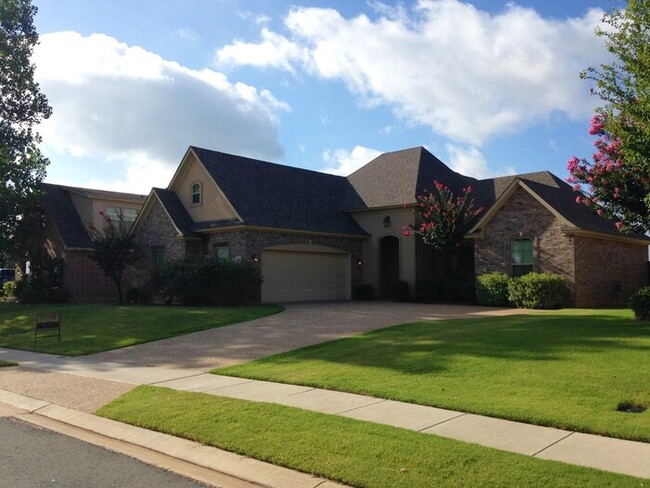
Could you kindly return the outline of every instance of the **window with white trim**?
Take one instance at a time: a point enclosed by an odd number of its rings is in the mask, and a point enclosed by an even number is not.
[[[533,272],[533,243],[531,239],[523,238],[513,239],[511,243],[511,256],[512,276],[515,277],[521,276]]]
[[[194,206],[200,206],[202,203],[202,183],[197,181],[192,183],[191,190],[191,204]]]

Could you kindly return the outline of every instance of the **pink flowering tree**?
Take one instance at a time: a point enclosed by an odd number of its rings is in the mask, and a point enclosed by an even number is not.
[[[577,202],[594,208],[595,212],[615,220],[618,228],[623,232],[650,233],[650,0],[628,0],[625,8],[615,8],[605,14],[602,21],[605,27],[596,29],[596,35],[604,38],[607,49],[615,58],[611,63],[588,68],[580,76],[593,82],[592,92],[600,97],[604,104],[596,110],[597,114],[593,117],[589,133],[596,137],[595,145],[596,149],[590,161],[574,157],[568,162],[569,180],[580,193],[576,198]]]
[[[90,235],[93,245],[93,250],[90,257],[115,284],[119,303],[123,304],[122,278],[127,266],[137,261],[137,255],[135,251],[135,236],[130,231],[121,215],[114,219],[104,213],[100,212],[104,222],[103,230],[99,229],[92,224],[88,225]]]
[[[469,196],[473,190],[471,186],[463,188],[463,195],[458,197],[446,186],[439,182],[434,181],[435,191],[431,192],[425,189],[423,194],[417,196],[417,202],[413,208],[416,216],[416,223],[405,227],[403,232],[404,236],[419,235],[425,243],[432,246],[435,250],[443,252],[449,251],[458,246],[462,243],[464,235],[479,214],[483,211],[483,207],[475,208],[473,201]]]
[[[625,155],[625,150],[623,140],[607,130],[605,115],[598,114],[593,117],[589,133],[597,138],[594,143],[596,150],[591,161],[574,157],[569,160],[567,167],[570,175],[567,181],[574,184],[574,189],[579,193],[576,202],[593,208],[596,213],[614,220],[618,229],[623,232],[632,232],[641,233],[650,231],[650,215],[648,209],[648,197],[650,193],[650,176],[644,168],[629,162]]]

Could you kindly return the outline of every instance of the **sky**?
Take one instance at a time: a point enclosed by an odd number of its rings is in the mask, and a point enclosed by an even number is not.
[[[43,152],[50,160],[47,182],[146,194],[153,187],[166,187],[189,145],[345,176],[384,152],[423,146],[459,173],[478,178],[547,170],[565,179],[567,161],[571,156],[590,157],[594,139],[588,135],[589,120],[600,100],[589,92],[590,84],[579,76],[583,69],[610,61],[602,39],[593,34],[612,0],[420,0],[416,1],[340,0],[32,0],[39,9],[34,21],[41,41],[34,51],[35,77],[53,109],[53,115],[39,126]]]

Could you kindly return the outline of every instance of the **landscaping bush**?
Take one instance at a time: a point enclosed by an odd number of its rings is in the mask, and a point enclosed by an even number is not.
[[[61,287],[49,286],[47,282],[30,275],[25,278],[17,282],[14,291],[14,295],[20,303],[30,304],[43,303],[67,303],[70,297],[69,292]]]
[[[508,286],[508,299],[515,307],[522,308],[547,309],[555,309],[568,306],[570,302],[570,291],[566,279],[560,275],[548,273],[531,273],[512,279]]]
[[[645,287],[640,289],[631,296],[629,300],[629,306],[633,311],[637,319],[642,320],[646,320],[650,319],[650,287]]]
[[[396,282],[393,288],[392,293],[395,300],[402,302],[406,302],[410,300],[410,292],[408,282],[401,280]]]
[[[463,279],[451,279],[441,283],[440,298],[441,301],[450,303],[467,302],[475,302],[475,289],[473,280]]]
[[[213,258],[209,259],[196,258],[183,261],[178,261],[167,263],[161,268],[158,282],[167,302],[171,303],[175,298],[180,300],[187,305],[239,305],[259,302],[262,280],[259,268],[253,262],[232,262]]]
[[[508,299],[508,289],[511,278],[504,273],[495,272],[478,276],[476,277],[476,300],[479,305],[503,307],[511,305]]]
[[[354,297],[357,300],[370,300],[374,299],[374,287],[370,284],[361,284],[356,287]]]
[[[4,283],[3,288],[3,293],[5,297],[15,297],[16,282],[12,281],[8,281]]]
[[[439,280],[434,278],[430,278],[416,281],[416,300],[420,302],[429,303],[435,303],[441,301],[441,284]]]
[[[147,304],[151,302],[151,292],[148,286],[142,286],[140,287],[133,287],[127,290],[125,294],[125,299],[127,303],[138,304]]]

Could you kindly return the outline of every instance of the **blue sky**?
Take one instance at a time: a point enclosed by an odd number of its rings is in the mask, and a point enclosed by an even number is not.
[[[33,0],[39,10],[35,21],[42,40],[35,51],[36,77],[54,109],[54,115],[40,127],[43,151],[50,159],[48,182],[145,193],[153,186],[165,187],[189,144],[301,167],[347,175],[380,153],[423,145],[458,172],[479,178],[548,169],[564,179],[566,162],[572,155],[589,156],[593,142],[586,132],[598,98],[589,95],[589,83],[578,78],[580,70],[609,60],[601,40],[592,34],[610,0],[522,0],[517,3],[493,0],[425,0],[409,2],[373,1],[193,0]]]

